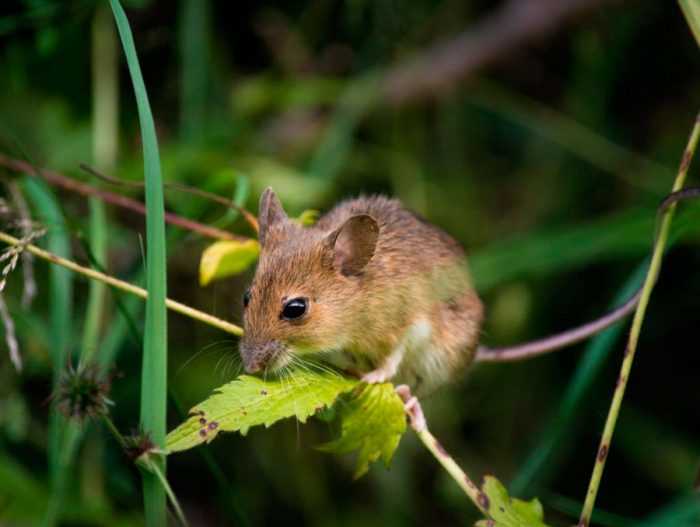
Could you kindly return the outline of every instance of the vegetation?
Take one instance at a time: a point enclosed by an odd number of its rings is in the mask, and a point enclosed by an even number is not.
[[[504,4],[418,1],[399,8],[389,1],[245,5],[185,0],[175,4],[144,1],[72,2],[26,0],[0,7],[0,65],[6,88],[0,96],[0,173],[4,181],[0,309],[8,360],[0,360],[0,523],[24,525],[165,525],[167,505],[175,521],[195,525],[445,525],[604,525],[691,526],[699,522],[698,471],[695,329],[697,320],[699,206],[689,200],[671,220],[678,200],[697,196],[697,190],[682,191],[698,138],[697,3],[619,5],[584,0],[547,4],[515,0]],[[304,225],[348,194],[390,193],[455,236],[468,248],[475,281],[489,311],[483,341],[494,344],[523,341],[586,321],[645,286],[626,346],[619,323],[585,345],[520,364],[483,366],[421,403],[432,431],[410,418],[415,434],[406,434],[403,404],[390,384],[364,387],[323,367],[300,369],[273,379],[238,376],[241,299],[259,251],[252,207],[269,184]],[[673,197],[663,202],[656,236],[656,208],[672,187]],[[322,452],[356,453],[353,459]]]

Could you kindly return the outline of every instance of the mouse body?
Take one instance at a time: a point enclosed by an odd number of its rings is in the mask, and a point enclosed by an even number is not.
[[[454,378],[475,359],[483,315],[482,304],[472,285],[464,252],[458,243],[446,233],[403,207],[399,201],[381,196],[362,197],[342,202],[309,227],[303,227],[288,218],[275,194],[268,188],[261,197],[259,211],[260,259],[251,285],[244,297],[244,335],[240,344],[240,353],[247,373],[273,372],[308,358],[324,361],[373,383],[389,381],[409,385],[416,393],[425,394]]]

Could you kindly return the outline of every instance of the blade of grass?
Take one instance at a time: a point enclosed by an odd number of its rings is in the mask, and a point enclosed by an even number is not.
[[[699,46],[700,44],[700,4],[695,0],[679,0],[679,4],[690,28]]]
[[[324,138],[312,158],[307,172],[311,177],[329,182],[337,176],[342,166],[344,166],[352,148],[355,132],[362,120],[371,110],[378,101],[380,95],[377,74],[369,74],[348,85],[341,97]]]
[[[146,309],[141,392],[141,427],[158,447],[163,448],[166,432],[167,362],[166,276],[167,272],[163,192],[157,138],[149,102],[128,20],[118,0],[109,0],[123,46],[136,98],[143,146],[146,208],[147,254],[146,266],[148,295]],[[165,526],[166,521],[164,489],[156,474],[144,470],[143,475],[145,517],[147,526]],[[159,472],[165,477],[165,459],[159,458],[154,461]]]
[[[69,360],[69,344],[72,334],[73,277],[67,269],[51,266],[49,273],[51,346],[50,353],[53,370],[53,388],[57,385],[61,372]],[[35,209],[34,217],[49,227],[47,237],[47,246],[51,252],[66,257],[70,256],[70,241],[66,224],[60,207],[57,200],[46,183],[36,178],[25,177],[21,186]],[[65,459],[62,455],[63,432],[66,424],[65,419],[53,406],[49,415],[48,452],[49,472],[51,495],[44,518],[44,525],[50,526],[56,523],[65,488],[64,469]]]
[[[700,523],[700,500],[697,493],[688,493],[677,498],[667,505],[652,514],[642,522],[637,523],[636,527],[697,527]]]
[[[186,0],[180,3],[179,40],[178,45],[181,63],[180,124],[180,137],[187,142],[199,142],[203,137],[207,103],[207,95],[209,83],[208,69],[210,62],[208,40],[209,2],[203,2],[199,0]]]
[[[588,344],[580,362],[555,414],[540,434],[535,448],[525,461],[510,486],[513,495],[533,495],[536,491],[535,481],[541,482],[554,472],[556,465],[556,453],[576,431],[575,423],[581,419],[580,408],[611,352],[626,323],[621,321],[599,334]],[[648,268],[648,261],[644,261],[635,271],[620,290],[611,304],[612,308],[617,307],[639,289]]]
[[[107,6],[99,5],[95,14],[92,31],[92,77],[93,99],[93,158],[99,169],[111,172],[116,162],[118,146],[118,52],[116,35]],[[84,365],[89,362],[97,348],[105,306],[106,285],[98,281],[90,281],[89,292],[82,342],[80,364]],[[92,196],[89,200],[90,214],[90,224],[89,241],[91,258],[103,266],[107,263],[107,223],[104,203]]]

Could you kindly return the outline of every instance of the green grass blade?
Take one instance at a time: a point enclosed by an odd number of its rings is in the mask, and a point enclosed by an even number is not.
[[[50,354],[53,367],[53,386],[55,387],[62,371],[70,358],[69,351],[72,329],[73,277],[69,270],[52,265],[49,270],[51,347]],[[47,241],[48,250],[63,257],[70,258],[70,240],[63,214],[57,200],[45,182],[39,178],[27,177],[22,181],[22,188],[35,208],[35,217],[48,228]],[[44,525],[54,525],[57,519],[64,489],[63,439],[65,427],[65,419],[53,408],[49,418],[49,443],[48,450],[49,472],[51,484],[51,496],[44,520]]]
[[[312,178],[317,178],[328,182],[336,177],[346,162],[353,147],[355,132],[362,120],[378,101],[379,92],[376,75],[370,74],[348,86],[335,111],[323,140],[314,154],[310,162],[308,173]]]
[[[180,122],[180,137],[187,142],[200,142],[204,134],[209,82],[209,47],[208,43],[209,3],[198,0],[186,0],[181,3],[179,27],[179,41],[178,46],[180,55],[181,67]]]
[[[109,173],[113,170],[116,160],[118,145],[118,43],[109,11],[106,6],[99,6],[95,13],[92,30],[92,88],[93,110],[93,159],[98,168]],[[81,364],[88,363],[97,349],[105,307],[106,285],[93,279],[89,285],[88,300],[81,349]],[[107,234],[108,228],[104,203],[93,196],[89,201],[90,214],[89,241],[91,258],[103,266],[107,262]]]
[[[679,0],[679,3],[688,24],[699,46],[700,44],[700,3],[696,0]]]
[[[648,518],[641,522],[637,523],[637,527],[695,527],[700,524],[700,499],[698,499],[697,493],[690,493],[681,496],[649,516]]]
[[[163,447],[166,431],[167,369],[167,321],[165,301],[167,268],[166,257],[163,190],[156,131],[132,35],[127,18],[118,0],[110,0],[110,2],[124,50],[136,98],[144,152],[145,194],[147,211],[146,222],[147,259],[146,264],[148,298],[146,306],[141,398],[141,426],[149,434],[156,445]],[[153,473],[143,472],[146,525],[151,526],[164,526],[166,522],[165,505],[165,492],[158,478]],[[157,460],[161,472],[165,474],[165,460]]]
[[[534,493],[533,481],[542,481],[557,466],[553,460],[557,451],[576,430],[576,422],[581,419],[580,409],[583,399],[589,391],[625,326],[625,322],[619,322],[598,335],[588,344],[574,376],[569,385],[554,416],[543,430],[536,444],[538,445],[526,459],[517,475],[510,485],[511,491],[514,495],[529,495]],[[648,268],[648,260],[641,264],[621,289],[612,303],[612,307],[616,307],[625,301],[640,287]]]

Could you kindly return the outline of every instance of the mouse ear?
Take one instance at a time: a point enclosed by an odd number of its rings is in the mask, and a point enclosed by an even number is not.
[[[258,219],[259,229],[258,237],[261,246],[264,245],[267,232],[271,226],[279,222],[286,221],[288,217],[274,191],[269,186],[262,194],[260,199]]]
[[[363,214],[350,217],[343,225],[327,236],[326,242],[333,251],[333,266],[345,276],[360,275],[369,262],[374,254],[379,232],[379,227],[376,221],[370,215]]]

